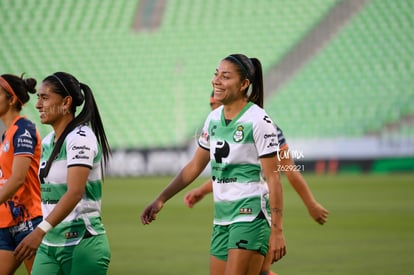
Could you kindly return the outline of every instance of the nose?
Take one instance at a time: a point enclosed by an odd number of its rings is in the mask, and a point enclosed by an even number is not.
[[[40,109],[41,107],[41,99],[39,98],[36,103],[35,106],[36,109]]]
[[[213,87],[218,84],[219,78],[217,75],[214,75],[211,82],[213,86]]]

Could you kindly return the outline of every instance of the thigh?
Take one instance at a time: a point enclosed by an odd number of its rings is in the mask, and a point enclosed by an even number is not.
[[[70,270],[70,274],[65,272],[65,274],[78,275],[83,275],[81,274],[90,275],[103,275],[107,274],[108,269],[110,261],[110,252],[109,243],[106,235],[104,234],[84,239],[77,245],[73,247],[72,259],[70,263],[69,262],[64,264],[64,270]],[[68,265],[70,264],[70,268]]]
[[[216,257],[211,255],[210,258],[210,275],[224,275],[225,273],[226,266],[227,262]]]
[[[42,275],[46,274],[51,275],[64,275],[59,262],[56,257],[59,247],[49,247],[41,244],[37,250],[33,265],[32,271],[31,275]]]
[[[258,218],[251,222],[245,222],[235,223],[230,226],[228,245],[228,256],[225,275],[249,274],[256,275],[260,273],[265,256],[268,250],[268,242],[270,234],[270,229],[266,219]]]
[[[13,252],[16,246],[15,241],[9,229],[10,228],[1,228],[0,231],[0,274],[14,274],[14,271],[18,268],[21,263],[21,261],[19,261],[14,257]]]
[[[241,274],[250,275],[256,275],[260,273],[264,259],[263,255],[257,251],[240,249],[230,249],[228,254],[228,258],[226,266],[225,275],[237,275]]]
[[[17,261],[13,254],[13,251],[5,250],[0,250],[0,274],[14,274],[14,271],[18,268],[21,263],[20,261]]]

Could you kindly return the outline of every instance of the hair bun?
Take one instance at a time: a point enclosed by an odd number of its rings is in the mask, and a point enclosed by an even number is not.
[[[27,79],[23,79],[27,90],[28,92],[33,94],[37,92],[36,91],[35,87],[37,83],[37,81],[33,78],[25,78]]]

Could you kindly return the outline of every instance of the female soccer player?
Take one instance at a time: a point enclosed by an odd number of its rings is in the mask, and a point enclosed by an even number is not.
[[[91,90],[88,85],[80,82],[72,75],[62,72],[57,72],[45,78],[39,89],[36,107],[39,111],[41,123],[53,126],[53,131],[43,139],[42,146],[41,168],[39,172],[39,177],[42,184],[42,204],[44,219],[35,230],[22,241],[15,251],[16,257],[20,259],[26,258],[37,249],[32,275],[55,274],[106,274],[110,260],[110,252],[108,240],[101,219],[101,204],[103,169],[109,157],[110,150],[98,109]],[[76,106],[84,105],[80,113],[75,117]]]
[[[210,275],[237,275],[241,274],[256,275],[260,272],[265,256],[268,251],[272,262],[279,260],[286,254],[286,245],[283,233],[282,210],[282,188],[277,170],[277,133],[273,122],[263,109],[263,80],[261,62],[255,58],[249,58],[241,54],[232,54],[223,59],[219,64],[212,80],[214,92],[214,98],[221,102],[222,106],[210,113],[205,122],[202,134],[199,139],[199,145],[192,159],[152,203],[145,208],[141,216],[142,224],[149,224],[155,219],[157,214],[168,200],[196,179],[210,161],[214,189],[214,222],[210,253]],[[267,188],[261,172],[267,182]]]
[[[26,118],[21,115],[22,106],[30,100],[29,93],[35,93],[36,80],[32,78],[25,78],[3,73],[0,77],[0,118],[3,122],[6,129],[3,135],[0,147],[0,267],[0,274],[13,274],[22,262],[14,257],[13,252],[22,239],[36,228],[42,219],[40,195],[40,183],[37,175],[39,167],[41,150],[41,140],[34,124]],[[31,253],[28,258],[24,261],[28,274],[30,274],[34,258]]]
[[[280,151],[278,152],[280,159],[280,167],[284,167],[284,171],[290,183],[298,194],[306,206],[311,217],[318,223],[322,225],[327,221],[328,215],[328,211],[320,204],[316,201],[312,193],[305,180],[302,176],[299,170],[301,166],[296,166],[292,157],[290,154],[286,140],[281,129],[277,127],[278,131],[278,136],[277,137]],[[204,183],[204,184],[199,187],[189,191],[184,198],[185,203],[190,209],[198,202],[204,198],[204,196],[212,192],[213,188],[211,178]],[[271,258],[267,256],[261,270],[260,275],[277,275],[270,270],[271,264]],[[222,104],[214,99],[214,92],[210,98],[210,106],[213,111]]]

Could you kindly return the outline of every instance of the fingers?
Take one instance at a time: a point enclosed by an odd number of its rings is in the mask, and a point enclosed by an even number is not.
[[[155,215],[150,214],[146,213],[143,213],[141,216],[141,220],[142,224],[147,225],[145,224],[150,224],[154,219],[155,221]]]
[[[284,246],[279,249],[275,250],[274,255],[272,260],[272,264],[273,263],[280,260],[282,257],[286,255],[286,246]]]
[[[14,252],[14,256],[18,259],[16,260],[22,261],[26,259],[29,259],[35,256],[37,250],[36,249],[32,249],[26,246],[20,245],[19,245]]]
[[[145,224],[150,224],[152,221],[156,219],[156,214],[158,212],[154,210],[153,207],[147,207],[144,211],[141,216],[141,220],[142,224],[147,225]]]
[[[318,223],[322,225],[327,222],[328,215],[328,211],[324,209],[324,211],[322,211],[322,212],[316,220]]]
[[[187,207],[192,208],[194,205],[194,203],[192,199],[191,198],[190,194],[187,194],[184,199],[184,202]]]

